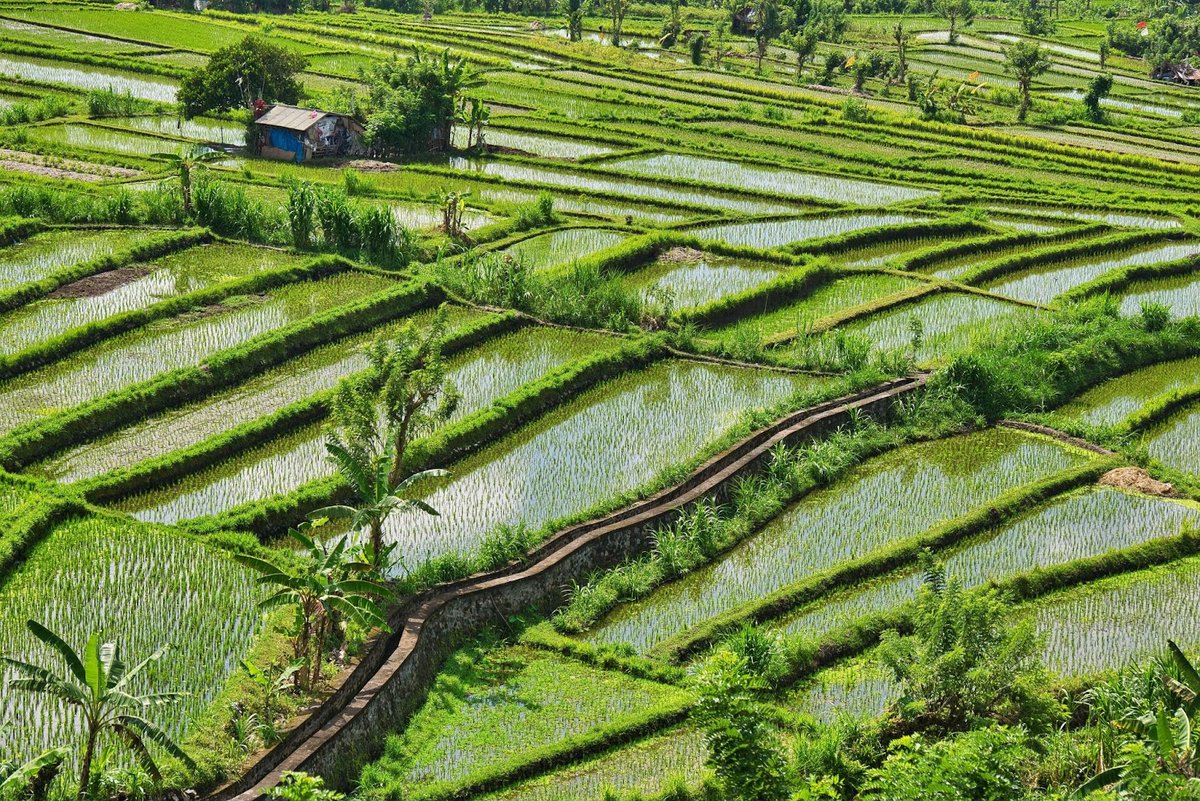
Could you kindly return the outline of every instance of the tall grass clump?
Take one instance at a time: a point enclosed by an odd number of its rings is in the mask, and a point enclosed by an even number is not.
[[[289,226],[282,209],[272,208],[262,201],[251,198],[241,186],[213,178],[209,173],[200,173],[194,179],[193,200],[197,222],[219,234],[274,244],[286,244]]]
[[[993,421],[1007,414],[1044,411],[1108,378],[1151,363],[1195,354],[1200,346],[1200,318],[1188,318],[1166,323],[1154,316],[1121,317],[1117,300],[1105,296],[1078,303],[1052,314],[1023,318],[994,336],[991,347],[975,349],[952,360],[945,377],[980,414]]]
[[[502,254],[491,253],[468,257],[457,263],[439,262],[434,268],[435,277],[453,292],[479,303],[508,306],[551,321],[587,327],[601,327],[624,331],[639,326],[650,317],[647,301],[641,293],[623,283],[617,275],[593,263],[580,263],[568,272],[549,276],[531,268],[525,260]]]
[[[16,102],[6,108],[0,109],[0,125],[9,126],[30,123],[65,116],[71,112],[71,101],[59,95],[48,95],[44,98],[30,102]]]
[[[153,110],[158,105],[136,97],[128,91],[122,93],[111,89],[93,89],[88,92],[85,99],[88,111],[88,116],[93,118],[133,116]]]

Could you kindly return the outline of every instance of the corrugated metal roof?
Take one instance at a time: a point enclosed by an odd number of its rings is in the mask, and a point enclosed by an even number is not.
[[[257,120],[255,124],[297,131],[304,131],[310,128],[318,121],[329,114],[326,112],[283,105],[276,105]]]

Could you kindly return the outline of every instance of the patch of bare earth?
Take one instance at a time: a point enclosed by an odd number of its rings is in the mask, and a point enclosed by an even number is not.
[[[1144,469],[1136,467],[1125,467],[1112,470],[1104,474],[1099,481],[1101,485],[1136,491],[1143,494],[1164,497],[1173,497],[1177,494],[1172,484],[1158,481],[1149,475]]]
[[[672,247],[664,252],[658,257],[658,261],[669,264],[675,264],[696,263],[705,259],[705,254],[701,251],[693,248],[685,247]]]
[[[148,274],[150,269],[135,266],[118,268],[87,277],[60,287],[48,295],[50,299],[82,298],[102,295],[124,285],[132,282]]]

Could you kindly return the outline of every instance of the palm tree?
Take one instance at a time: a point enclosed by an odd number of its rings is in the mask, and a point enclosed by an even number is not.
[[[310,691],[320,679],[320,670],[325,654],[325,641],[331,633],[339,634],[338,621],[342,615],[368,628],[387,628],[379,600],[390,595],[386,585],[360,577],[372,566],[356,561],[348,547],[346,537],[341,537],[331,546],[317,540],[309,532],[321,523],[306,523],[290,532],[308,554],[300,566],[289,571],[261,558],[245,554],[235,554],[234,559],[260,573],[257,583],[276,587],[275,591],[259,604],[264,610],[291,605],[296,606],[297,624],[294,642],[295,658],[304,665],[296,674],[297,684]]]
[[[172,162],[179,175],[180,185],[185,214],[190,216],[192,212],[192,185],[193,174],[196,168],[206,163],[224,158],[225,154],[219,151],[204,149],[198,145],[192,145],[176,153],[155,153],[153,157],[165,159]]]
[[[358,506],[334,505],[313,512],[311,518],[347,519],[352,530],[369,532],[369,542],[365,547],[367,561],[380,573],[387,566],[393,546],[385,546],[383,542],[383,528],[386,521],[393,513],[419,511],[435,516],[440,515],[433,507],[420,499],[408,497],[416,485],[430,479],[449,475],[447,470],[431,469],[418,472],[395,482],[392,477],[395,452],[393,448],[385,448],[381,454],[373,457],[348,446],[335,431],[327,437],[326,446],[329,460],[354,492]]]
[[[1017,78],[1021,99],[1018,111],[1018,121],[1024,123],[1031,102],[1030,92],[1033,79],[1045,73],[1052,65],[1051,59],[1041,50],[1040,45],[1022,41],[1013,45],[1006,50],[1007,70]]]
[[[162,658],[167,649],[161,648],[146,659],[129,669],[120,657],[118,648],[113,642],[102,643],[99,634],[92,634],[80,655],[60,637],[31,619],[26,626],[36,638],[59,654],[68,672],[62,677],[43,667],[8,657],[0,657],[1,661],[20,675],[7,681],[7,688],[53,697],[79,711],[83,719],[85,744],[80,773],[79,797],[84,798],[88,790],[92,763],[99,737],[103,733],[115,734],[130,748],[139,763],[156,782],[162,779],[149,748],[151,742],[192,768],[192,760],[166,733],[141,715],[147,708],[173,703],[186,694],[177,692],[156,692],[138,695],[133,693],[132,686],[143,669]]]

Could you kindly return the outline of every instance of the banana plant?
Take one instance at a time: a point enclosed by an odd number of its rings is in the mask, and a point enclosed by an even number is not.
[[[49,696],[61,701],[78,712],[82,720],[85,744],[80,773],[79,797],[84,798],[88,791],[98,738],[105,732],[115,735],[128,746],[143,769],[157,782],[162,779],[149,747],[152,743],[192,768],[192,760],[169,735],[143,716],[147,709],[173,703],[186,694],[177,692],[155,692],[138,695],[132,691],[142,670],[162,658],[167,649],[161,648],[131,668],[121,660],[117,644],[101,641],[99,634],[92,634],[80,654],[60,637],[36,621],[30,620],[26,626],[34,637],[58,654],[66,671],[60,676],[46,668],[6,656],[0,660],[18,675],[7,682],[7,689]]]
[[[1121,725],[1134,733],[1157,762],[1157,770],[1192,780],[1200,779],[1200,746],[1196,724],[1200,721],[1200,672],[1175,642],[1168,640],[1169,656],[1180,674],[1181,680],[1162,672],[1161,678],[1171,702],[1158,704],[1156,708],[1126,719]],[[1131,763],[1126,762],[1101,771],[1077,789],[1070,799],[1081,799],[1093,792],[1110,786],[1120,789],[1130,777]]]
[[[65,761],[69,755],[69,749],[62,747],[47,750],[33,759],[23,764],[12,761],[0,762],[0,801],[9,801],[13,799],[31,798],[36,799],[45,797],[48,786],[59,774]]]

